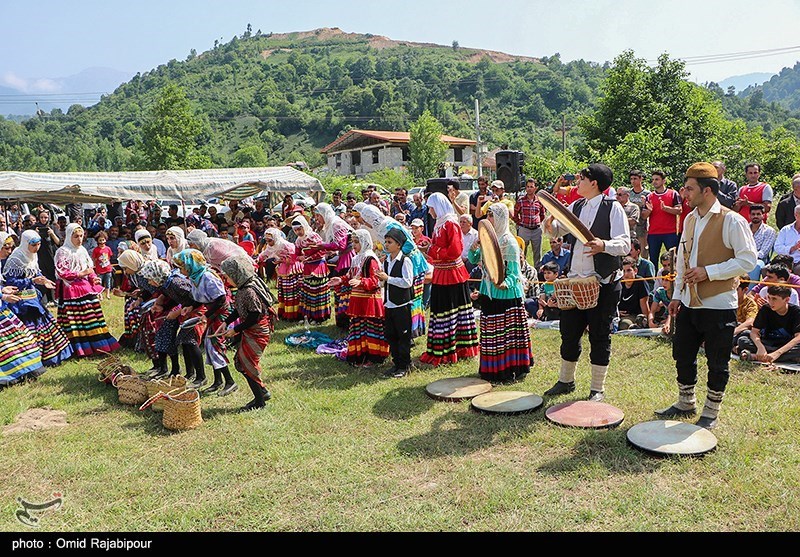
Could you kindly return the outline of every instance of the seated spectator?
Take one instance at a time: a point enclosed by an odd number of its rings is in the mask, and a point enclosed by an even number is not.
[[[757,357],[758,361],[771,362],[783,362],[800,363],[800,307],[790,303],[789,299],[792,289],[787,286],[779,285],[774,285],[767,288],[768,303],[760,308],[755,318],[751,330],[742,332],[737,338],[734,351],[739,354],[746,350]]]
[[[776,254],[791,256],[793,261],[790,268],[796,274],[800,273],[800,249],[797,247],[800,242],[800,205],[796,205],[794,211],[795,221],[781,228],[774,244],[774,250]]]
[[[777,235],[776,231],[764,222],[764,206],[760,204],[750,206],[750,229],[753,234],[754,239],[758,253],[756,266],[749,275],[750,280],[757,281],[760,279],[762,269],[767,263],[773,250]]]
[[[650,298],[650,316],[648,326],[651,328],[661,327],[664,333],[670,333],[671,317],[668,311],[668,307],[671,300],[668,293],[666,286],[660,286],[654,290]],[[665,269],[660,270],[660,277],[666,276],[669,272]],[[668,282],[662,278],[663,282]]]
[[[621,281],[621,294],[618,309],[620,320],[619,329],[624,330],[630,328],[646,328],[652,320],[649,304],[649,294],[644,281],[635,279],[642,279],[636,273],[636,262],[631,256],[624,258],[622,263],[623,277]]]
[[[653,291],[666,286],[662,277],[670,274],[669,266],[670,262],[670,252],[663,252],[660,257],[660,268],[657,274],[653,284]],[[646,261],[652,265],[652,263],[647,259],[643,259],[643,261]]]
[[[567,267],[570,260],[571,253],[570,250],[565,248],[564,245],[563,237],[559,236],[559,237],[550,238],[549,241],[551,249],[542,256],[540,270],[540,272],[544,265],[551,262],[555,262],[562,273]]]
[[[543,321],[553,321],[560,320],[560,315],[561,311],[558,307],[555,292],[555,287],[553,283],[559,276],[560,270],[557,263],[553,262],[543,264],[540,270],[543,276],[545,282],[540,284],[540,292],[538,298],[538,309],[536,315],[537,319]]]
[[[789,269],[782,265],[771,264],[763,269],[764,275],[764,282],[769,283],[788,283],[790,275]],[[767,304],[768,288],[762,288],[759,292],[756,301],[760,308]],[[800,305],[800,298],[798,298],[797,289],[790,287],[790,303],[796,305]]]
[[[629,255],[636,262],[636,274],[643,278],[652,278],[657,277],[653,263],[647,259],[641,257],[642,250],[641,245],[638,239],[631,239],[631,249]],[[653,281],[643,281],[647,287],[649,292],[653,290]],[[670,260],[668,254],[664,254],[667,255],[666,261]],[[660,258],[663,265],[664,258]]]
[[[524,250],[525,242],[521,237],[516,236],[517,243],[520,245],[520,269],[522,277],[524,306],[529,317],[536,318],[539,306],[539,296],[540,292],[538,274],[536,270],[526,259]]]
[[[739,282],[736,289],[738,302],[737,313],[737,326],[734,330],[734,337],[745,331],[749,331],[759,310],[759,307],[749,289],[748,278],[745,274],[744,276],[739,277]],[[736,346],[736,340],[733,345]]]
[[[400,212],[395,215],[395,220],[399,223],[406,227],[408,227],[406,220],[407,216],[405,212]]]

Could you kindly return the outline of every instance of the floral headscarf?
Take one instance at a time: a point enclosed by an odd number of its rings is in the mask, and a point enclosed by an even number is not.
[[[207,263],[203,255],[200,251],[193,249],[186,249],[173,256],[174,263],[186,270],[187,275],[194,285],[198,285],[204,273],[210,270],[210,267]]]
[[[147,280],[152,281],[160,285],[164,283],[171,271],[169,264],[162,260],[156,261],[148,261],[143,265],[139,271],[140,275]]]

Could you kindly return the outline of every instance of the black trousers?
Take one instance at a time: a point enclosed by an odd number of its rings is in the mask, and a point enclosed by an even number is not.
[[[737,324],[735,309],[724,310],[689,308],[681,304],[675,323],[675,335],[673,339],[673,357],[676,361],[677,379],[681,385],[695,385],[697,381],[697,355],[700,347],[703,343],[709,371],[707,385],[710,390],[724,392],[729,378],[728,366],[733,344],[733,332]]]
[[[754,354],[757,352],[757,348],[751,337],[749,329],[738,334],[734,339],[734,343],[738,349],[738,353],[741,353],[741,350],[747,350]],[[795,363],[800,362],[800,345],[797,345],[792,348],[780,356],[776,361],[779,362],[788,362]],[[768,339],[762,339],[762,343],[769,354],[770,353],[780,348],[786,343],[778,343],[772,342]]]
[[[412,323],[411,312],[411,303],[395,308],[386,308],[385,312],[384,329],[385,338],[390,348],[390,352],[394,365],[399,369],[407,370],[411,363],[411,327]]]
[[[561,335],[561,358],[566,361],[575,362],[579,360],[582,351],[581,339],[588,324],[590,347],[590,362],[595,365],[607,366],[610,360],[612,319],[616,313],[616,309],[619,302],[621,290],[620,281],[601,285],[597,306],[587,310],[574,309],[570,310],[561,310],[559,330]]]

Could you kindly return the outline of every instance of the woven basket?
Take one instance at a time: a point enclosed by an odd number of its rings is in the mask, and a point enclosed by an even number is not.
[[[162,379],[151,380],[146,383],[148,399],[153,397],[160,392],[167,393],[177,388],[184,388],[186,384],[186,378],[183,376],[177,375]],[[150,406],[154,411],[160,412],[163,411],[164,399],[160,398],[155,400]]]
[[[585,310],[593,308],[597,306],[599,295],[600,285],[596,277],[589,277],[587,278],[568,278],[556,279],[554,282],[555,294],[558,308],[562,310],[567,310],[574,309]]]
[[[115,354],[107,357],[100,361],[97,365],[99,381],[108,384],[112,384],[113,378],[116,374],[129,375],[134,374],[134,370],[129,366],[125,365],[118,356]]]
[[[147,387],[145,382],[139,375],[125,375],[118,373],[113,377],[112,384],[118,388],[118,394],[120,403],[128,405],[139,405],[143,403],[148,399],[147,394]]]
[[[200,404],[200,396],[198,391],[194,389],[186,389],[173,393],[169,393],[165,395],[165,399],[162,423],[165,428],[174,431],[181,431],[194,429],[203,423]]]

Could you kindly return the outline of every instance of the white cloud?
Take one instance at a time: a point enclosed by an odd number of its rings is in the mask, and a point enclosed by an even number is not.
[[[36,78],[30,79],[21,77],[11,72],[5,72],[0,78],[0,84],[17,90],[23,93],[56,93],[62,90],[62,84],[55,80],[47,78]]]

